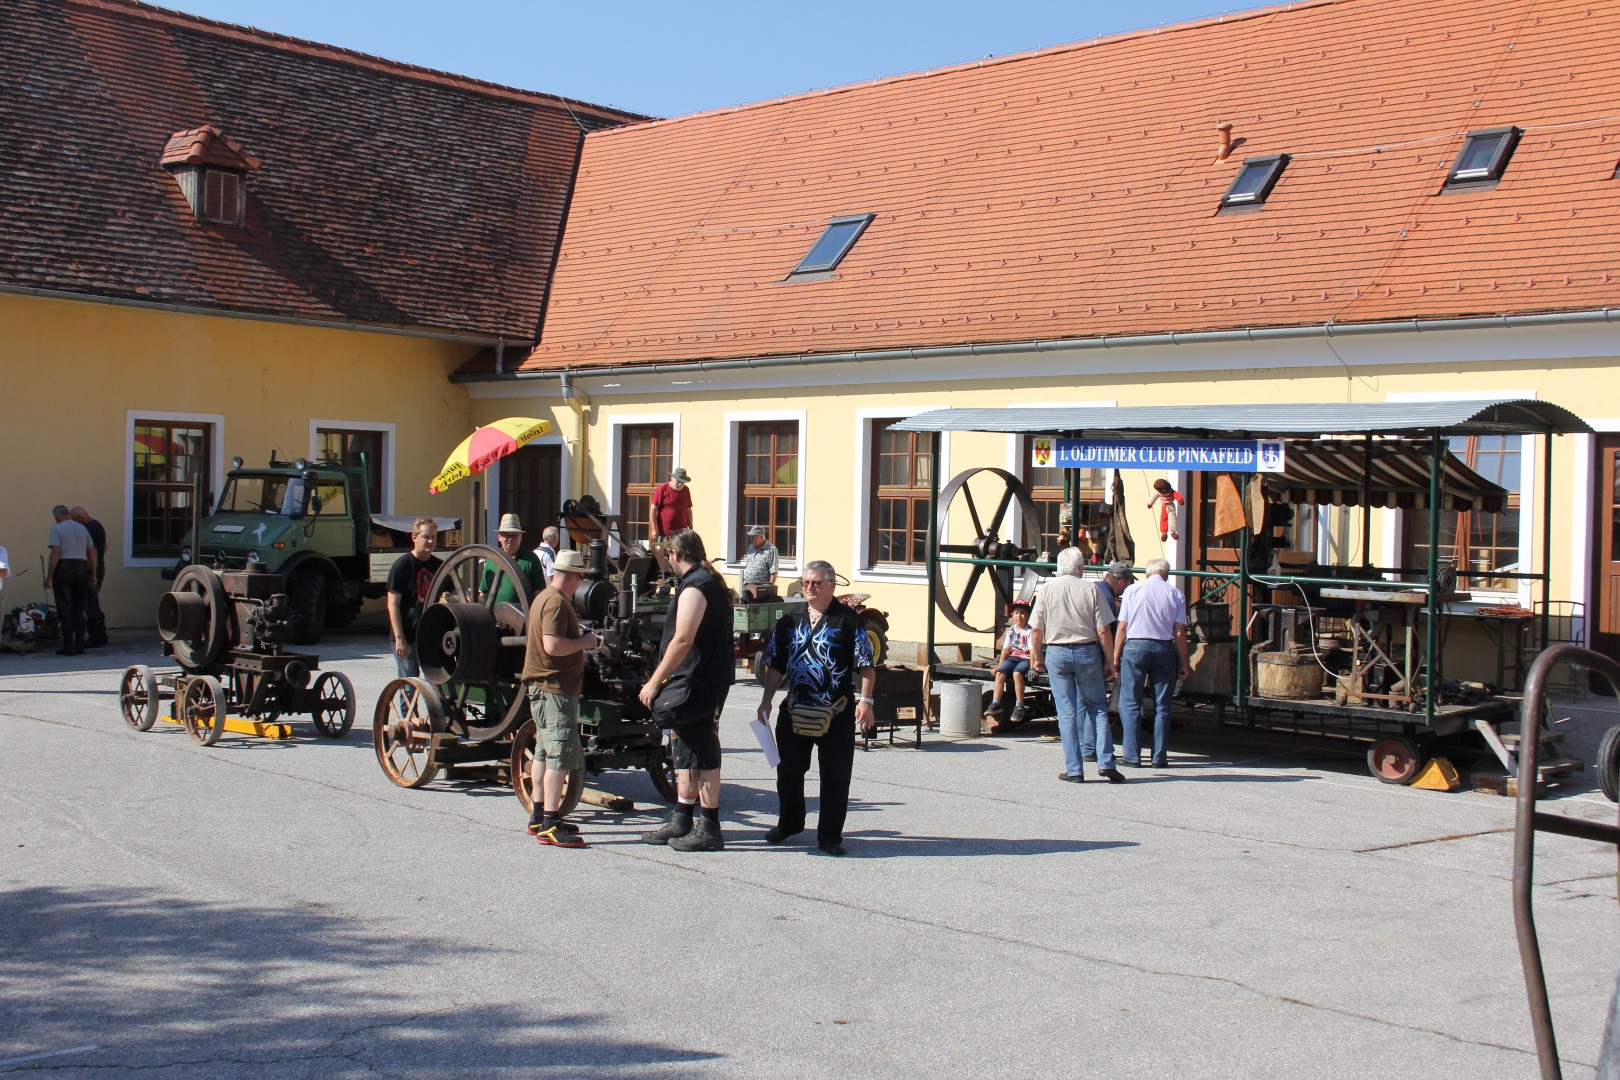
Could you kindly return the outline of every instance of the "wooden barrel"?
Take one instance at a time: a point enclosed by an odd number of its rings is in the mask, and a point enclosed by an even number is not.
[[[1257,654],[1256,692],[1258,696],[1282,699],[1307,699],[1321,696],[1324,678],[1324,672],[1312,655],[1287,652],[1262,652]]]

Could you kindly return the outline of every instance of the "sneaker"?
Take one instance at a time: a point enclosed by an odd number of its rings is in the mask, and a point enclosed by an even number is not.
[[[531,819],[528,825],[528,830],[530,834],[537,835],[547,827],[544,822]],[[578,827],[572,823],[565,820],[557,823],[558,826],[569,834],[577,835],[579,831]]]
[[[1029,711],[1027,706],[1023,703],[1019,702],[1014,707],[1011,714],[1011,721],[1020,723],[1028,719]]]
[[[999,717],[1007,714],[1007,707],[1001,699],[993,699],[983,714],[987,717]]]
[[[693,828],[693,819],[689,817],[685,818],[683,823],[677,823],[679,815],[672,813],[665,823],[657,829],[641,833],[642,842],[654,845],[664,845],[690,834]]]
[[[535,834],[535,841],[542,846],[554,846],[566,848],[582,848],[588,845],[574,833],[569,831],[564,827],[564,823],[558,823],[546,827]]]
[[[668,845],[672,850],[687,851],[718,851],[724,849],[724,840],[719,828],[704,818],[700,817],[694,819],[692,831],[668,841]]]

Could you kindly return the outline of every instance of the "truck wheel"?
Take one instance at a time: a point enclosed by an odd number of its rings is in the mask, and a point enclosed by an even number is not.
[[[361,602],[334,602],[328,604],[326,609],[325,628],[330,629],[340,629],[351,624],[358,615],[361,609]]]
[[[293,575],[289,590],[293,617],[292,622],[292,640],[295,644],[306,645],[318,643],[325,625],[327,602],[327,584],[325,576],[317,566],[307,566]]]

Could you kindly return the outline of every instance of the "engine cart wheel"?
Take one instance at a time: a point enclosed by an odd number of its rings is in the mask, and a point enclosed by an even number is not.
[[[308,563],[295,572],[289,585],[292,613],[291,639],[295,644],[308,645],[319,643],[326,624],[327,598],[327,581],[325,573],[315,564]]]
[[[1426,762],[1426,756],[1416,740],[1404,735],[1384,736],[1374,742],[1367,754],[1368,768],[1372,775],[1386,784],[1403,785],[1411,783]]]
[[[198,676],[188,680],[182,704],[182,720],[187,731],[198,744],[210,746],[218,742],[224,731],[227,708],[224,690],[219,680],[211,676]]]
[[[1596,768],[1601,791],[1611,802],[1620,802],[1620,725],[1610,728],[1601,738],[1597,752]]]
[[[321,674],[313,686],[314,701],[310,712],[315,726],[322,735],[331,738],[342,738],[351,729],[355,714],[355,692],[351,680],[341,672],[330,671]]]
[[[646,771],[651,782],[661,798],[668,803],[674,803],[677,799],[677,786],[675,772],[672,760],[672,735],[666,735],[662,747],[663,754],[659,764],[647,766]]]
[[[510,758],[511,784],[525,812],[532,815],[534,807],[531,778],[536,738],[535,726],[532,720],[524,723],[514,733]],[[571,770],[568,776],[558,811],[565,815],[573,811],[580,801],[584,787],[584,768]]]
[[[445,731],[444,711],[436,689],[420,678],[394,679],[386,685],[374,712],[373,723],[374,750],[380,765],[392,783],[405,788],[419,788],[432,781],[440,771],[434,755],[433,733]]]
[[[154,673],[146,665],[133,665],[124,671],[120,686],[120,709],[125,722],[134,730],[147,731],[156,723],[159,701],[158,685]]]

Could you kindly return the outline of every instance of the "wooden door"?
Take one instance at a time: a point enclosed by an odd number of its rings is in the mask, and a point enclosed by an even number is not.
[[[1596,532],[1592,619],[1592,648],[1620,661],[1620,435],[1597,436],[1597,467],[1594,472],[1597,481],[1593,504],[1595,510],[1594,525]],[[1609,693],[1606,680],[1594,679],[1593,689]]]
[[[529,549],[537,548],[544,526],[558,524],[562,500],[561,445],[530,443],[501,461],[500,472],[499,513],[518,513],[525,530],[524,546]]]

